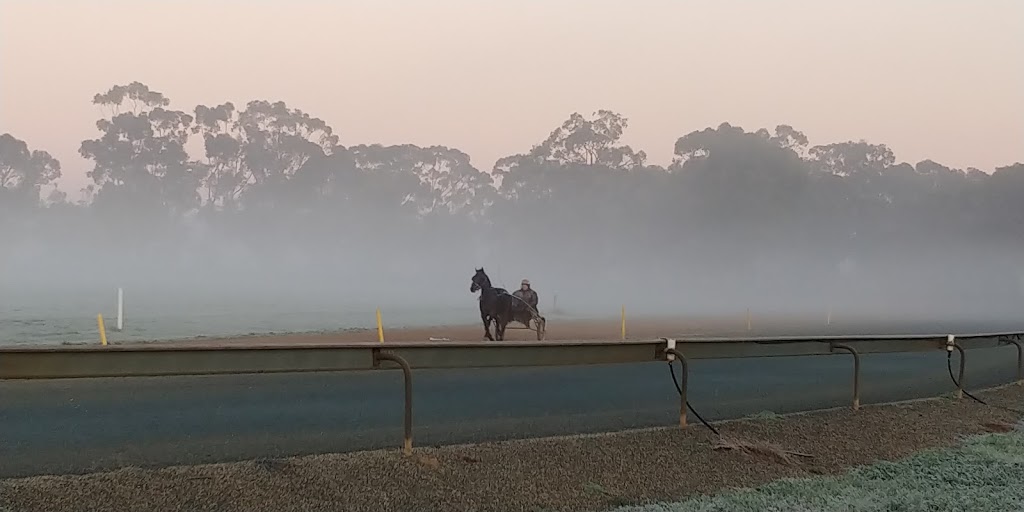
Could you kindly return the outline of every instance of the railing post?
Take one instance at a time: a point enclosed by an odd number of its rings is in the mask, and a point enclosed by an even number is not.
[[[685,356],[673,348],[666,348],[665,354],[674,356],[676,360],[680,361],[681,372],[679,389],[680,397],[680,415],[679,424],[681,428],[686,428],[688,423],[687,420],[687,401],[688,379],[688,362]],[[670,366],[673,363],[669,361]]]
[[[852,347],[848,345],[836,343],[831,343],[830,347],[832,351],[839,350],[843,350],[848,352],[853,355],[854,361],[853,399],[853,410],[859,410],[860,406],[860,354]]]
[[[957,383],[956,399],[962,399],[964,391],[965,357],[965,351],[959,344],[953,341],[952,346],[959,354],[959,368]]]
[[[404,422],[404,434],[403,453],[406,455],[412,455],[412,374],[411,367],[405,359],[389,351],[381,351],[376,348],[373,352],[374,359],[373,363],[375,368],[380,366],[380,361],[391,361],[397,364],[401,367],[404,378],[405,397]]]
[[[1019,340],[1013,339],[1004,339],[1005,343],[1011,344],[1015,346],[1017,350],[1017,381],[1024,381],[1024,348]]]

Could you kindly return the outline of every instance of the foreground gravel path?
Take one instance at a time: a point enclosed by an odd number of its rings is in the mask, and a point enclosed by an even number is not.
[[[1019,415],[966,400],[939,399],[865,408],[859,411],[838,410],[781,417],[764,416],[757,419],[718,424],[723,434],[734,439],[774,443],[787,450],[809,454],[811,458],[797,457],[789,463],[768,455],[754,455],[711,449],[716,438],[701,426],[579,437],[516,441],[470,446],[418,449],[413,457],[402,457],[396,450],[147,470],[133,469],[79,476],[52,476],[0,481],[0,510],[21,511],[375,511],[499,511],[604,510],[627,504],[679,498],[733,487],[754,485],[785,477],[835,473],[851,466],[904,457],[924,448],[952,445],[962,435],[986,432],[986,423],[1018,421]],[[1024,408],[1024,385],[1012,385],[976,394],[993,404]]]

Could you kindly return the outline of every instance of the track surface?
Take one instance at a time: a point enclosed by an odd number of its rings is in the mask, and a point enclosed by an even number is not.
[[[394,447],[401,445],[402,388],[400,371],[37,381],[0,381],[0,477],[87,472],[129,466],[160,466]],[[674,425],[678,417],[678,400],[665,363],[602,366],[463,370],[422,370],[414,372],[414,443],[421,446]],[[763,411],[788,412],[844,405],[850,402],[852,363],[848,354],[822,357],[701,360],[690,363],[690,401],[708,420],[734,418]],[[933,396],[952,390],[943,353],[863,355],[862,402],[869,403]],[[967,352],[967,387],[989,386],[1010,381],[1015,377],[1016,353],[1012,346]],[[1012,325],[894,325],[833,329],[826,334],[875,334],[1011,331]],[[805,335],[826,333],[791,329],[786,334]],[[782,332],[753,332],[757,335],[778,335]]]

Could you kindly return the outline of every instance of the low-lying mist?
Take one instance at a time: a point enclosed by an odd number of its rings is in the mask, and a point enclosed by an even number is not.
[[[8,308],[23,302],[51,301],[57,305],[70,296],[111,297],[118,286],[127,289],[132,303],[215,303],[241,311],[261,304],[287,311],[326,310],[337,308],[461,308],[474,315],[476,295],[469,292],[470,279],[476,267],[484,267],[495,285],[513,290],[527,277],[540,295],[542,311],[556,306],[571,316],[613,317],[624,304],[632,315],[710,316],[743,314],[748,308],[761,315],[824,314],[828,309],[845,316],[936,319],[1017,317],[1024,308],[1024,262],[1014,248],[968,244],[914,245],[891,242],[883,247],[857,247],[856,255],[829,259],[827,248],[780,244],[751,246],[740,236],[690,236],[662,245],[575,244],[554,239],[508,243],[489,241],[475,235],[421,232],[405,237],[313,239],[261,232],[229,238],[190,228],[186,236],[172,236],[143,244],[113,240],[100,246],[84,238],[73,242],[34,235],[5,251],[0,271],[0,288]]]
[[[477,169],[468,154],[448,146],[345,144],[327,122],[275,100],[174,109],[169,99],[137,81],[96,95],[93,102],[103,112],[95,139],[82,141],[79,153],[91,161],[90,183],[77,203],[51,185],[62,174],[59,161],[9,134],[0,135],[0,163],[6,171],[0,194],[0,303],[10,315],[22,311],[17,328],[40,320],[22,310],[65,312],[77,319],[111,303],[117,287],[126,288],[131,306],[159,314],[183,303],[197,310],[280,313],[267,327],[317,311],[338,317],[331,327],[344,327],[349,309],[365,320],[375,308],[433,311],[417,322],[477,321],[476,302],[468,287],[475,268],[484,267],[495,285],[512,290],[527,277],[539,294],[541,311],[562,310],[568,315],[612,317],[625,305],[630,315],[708,316],[801,314],[872,318],[1018,320],[1024,302],[1024,163],[989,170],[949,168],[933,161],[901,163],[886,145],[861,140],[812,145],[801,131],[787,125],[748,131],[727,123],[682,135],[675,142],[670,166],[649,164],[645,152],[621,143],[628,119],[607,109],[590,116],[574,113],[531,149],[499,159],[490,170]]]

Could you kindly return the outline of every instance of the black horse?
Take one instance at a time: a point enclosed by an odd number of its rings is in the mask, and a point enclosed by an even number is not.
[[[493,287],[489,278],[483,268],[479,268],[473,276],[470,291],[475,293],[478,289],[481,293],[479,302],[481,317],[485,330],[485,338],[491,341],[495,341],[490,332],[490,321],[495,321],[495,334],[498,342],[503,340],[507,324],[514,318],[514,298],[505,289]]]

